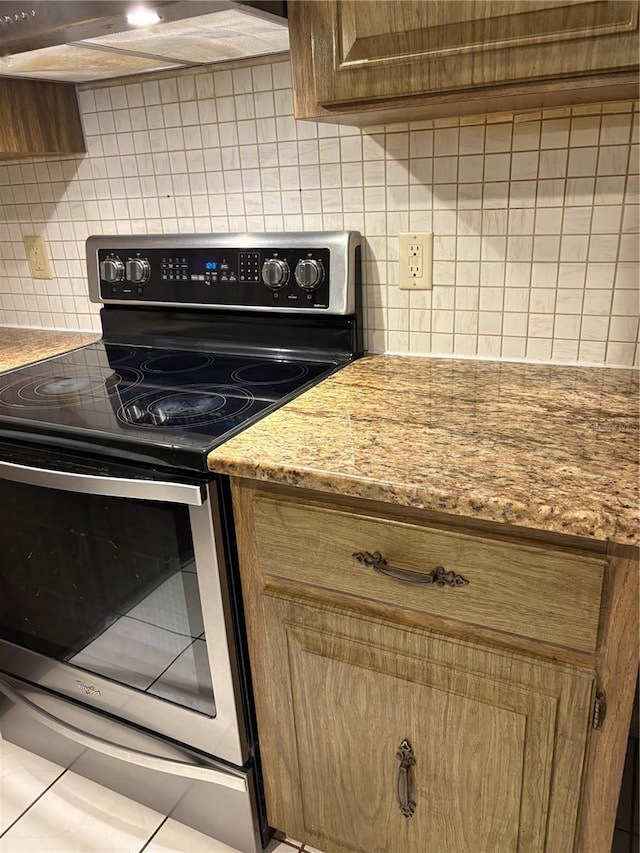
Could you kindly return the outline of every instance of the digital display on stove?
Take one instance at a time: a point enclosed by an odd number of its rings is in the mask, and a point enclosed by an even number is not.
[[[206,261],[205,264],[205,269],[213,271],[217,270],[219,264],[215,261]]]

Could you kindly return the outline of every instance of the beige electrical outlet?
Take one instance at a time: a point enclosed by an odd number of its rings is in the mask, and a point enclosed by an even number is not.
[[[43,237],[38,235],[30,235],[24,237],[24,243],[31,270],[32,277],[38,279],[53,279],[45,241]]]
[[[433,247],[433,233],[428,232],[399,233],[399,263],[398,284],[400,289],[415,290],[432,289]]]

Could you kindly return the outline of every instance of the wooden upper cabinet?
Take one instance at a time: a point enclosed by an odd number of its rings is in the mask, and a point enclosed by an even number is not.
[[[296,117],[336,120],[345,113],[361,113],[361,123],[402,118],[507,109],[636,96],[638,57],[638,1],[626,0],[444,0],[290,0],[289,17]]]
[[[71,84],[0,77],[0,158],[77,154],[86,152],[75,86]]]

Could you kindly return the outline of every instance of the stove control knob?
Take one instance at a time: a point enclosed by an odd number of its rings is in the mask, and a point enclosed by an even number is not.
[[[271,289],[276,290],[287,284],[289,277],[289,267],[286,260],[272,258],[265,261],[262,267],[262,278],[264,283]]]
[[[300,287],[308,291],[312,291],[316,289],[321,285],[324,278],[324,269],[320,260],[304,259],[298,262],[295,271],[295,277],[296,281]]]
[[[124,277],[125,268],[123,262],[118,258],[108,258],[100,263],[100,275],[102,280],[109,283],[113,283],[121,281]]]
[[[151,273],[151,269],[149,261],[141,258],[135,258],[127,260],[126,264],[126,278],[133,283],[139,284],[143,284],[149,280]]]

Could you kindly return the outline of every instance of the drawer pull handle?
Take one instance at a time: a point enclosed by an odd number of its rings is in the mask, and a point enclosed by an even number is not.
[[[356,552],[351,555],[359,562],[374,569],[378,573],[404,583],[419,585],[428,585],[441,587],[448,586],[454,588],[468,585],[469,581],[461,575],[451,571],[446,571],[443,566],[438,566],[430,572],[424,573],[389,565],[380,552]]]
[[[398,772],[396,790],[397,799],[400,810],[403,816],[407,819],[411,818],[415,812],[416,804],[410,797],[409,773],[410,769],[416,763],[413,751],[408,741],[405,739],[401,743],[396,754],[396,759],[400,762]]]

